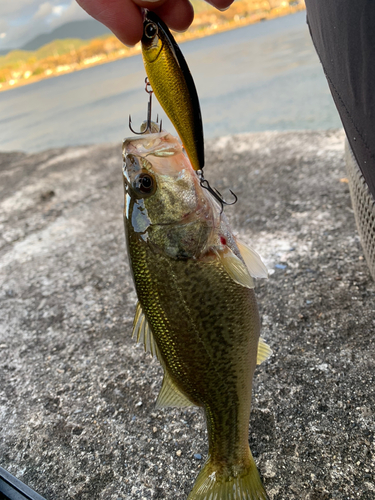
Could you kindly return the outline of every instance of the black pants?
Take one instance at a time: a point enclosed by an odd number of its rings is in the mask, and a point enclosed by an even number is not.
[[[312,38],[327,78],[333,97],[341,118],[349,142],[364,177],[375,199],[375,0],[305,0],[307,9],[307,20]]]

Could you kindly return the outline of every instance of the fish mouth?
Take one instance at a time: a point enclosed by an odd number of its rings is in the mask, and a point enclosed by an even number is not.
[[[191,168],[183,152],[183,148],[179,141],[166,131],[158,133],[145,134],[140,137],[125,139],[123,143],[123,169],[131,173],[135,168],[140,169],[144,168],[155,173],[177,177],[187,168]]]
[[[128,153],[138,156],[146,156],[147,154],[151,154],[159,149],[163,149],[162,146],[162,139],[165,138],[168,140],[167,136],[170,136],[169,132],[164,130],[161,132],[145,134],[139,137],[129,137],[124,139],[122,148],[123,156],[124,162]],[[171,149],[171,145],[168,145],[167,149]]]

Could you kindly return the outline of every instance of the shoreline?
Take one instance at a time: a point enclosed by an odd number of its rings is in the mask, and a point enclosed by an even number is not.
[[[275,8],[268,12],[263,12],[240,18],[236,15],[232,20],[218,24],[213,23],[209,26],[202,29],[196,28],[189,30],[183,33],[172,32],[178,43],[181,43],[202,38],[223,32],[232,30],[265,21],[293,14],[301,11],[306,10],[304,4],[299,4],[295,6],[281,7]],[[141,53],[141,46],[140,42],[133,47],[127,49],[121,49],[108,54],[102,54],[86,59],[80,64],[76,63],[59,69],[59,66],[55,71],[49,70],[43,74],[14,81],[10,80],[11,83],[0,83],[0,92],[4,92],[16,88],[36,83],[40,81],[83,70],[91,67],[113,62],[117,60],[135,56]]]

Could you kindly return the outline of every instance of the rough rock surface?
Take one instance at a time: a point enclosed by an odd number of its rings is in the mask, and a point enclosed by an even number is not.
[[[162,381],[160,365],[131,340],[131,328],[136,300],[126,255],[122,218],[123,192],[121,173],[121,148],[119,144],[51,150],[36,154],[0,153],[0,464],[49,500],[78,499],[102,500],[185,499],[206,456],[207,442],[202,414],[198,409],[154,409],[154,403]],[[245,134],[208,142],[206,176],[225,195],[229,186],[239,197],[239,203],[226,209],[235,230],[261,254],[273,274],[256,284],[264,336],[275,354],[256,370],[249,440],[271,500],[375,499],[374,390],[375,386],[374,311],[375,286],[364,261],[351,207],[343,157],[343,135],[342,131]]]

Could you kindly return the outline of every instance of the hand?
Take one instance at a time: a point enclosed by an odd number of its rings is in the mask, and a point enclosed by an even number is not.
[[[133,45],[140,41],[143,31],[143,18],[141,8],[146,8],[153,11],[172,29],[179,31],[183,31],[187,29],[193,21],[194,15],[193,7],[188,0],[81,0],[77,0],[78,4],[90,15],[105,25],[126,45]],[[225,10],[234,0],[208,0],[206,1],[220,10]]]

